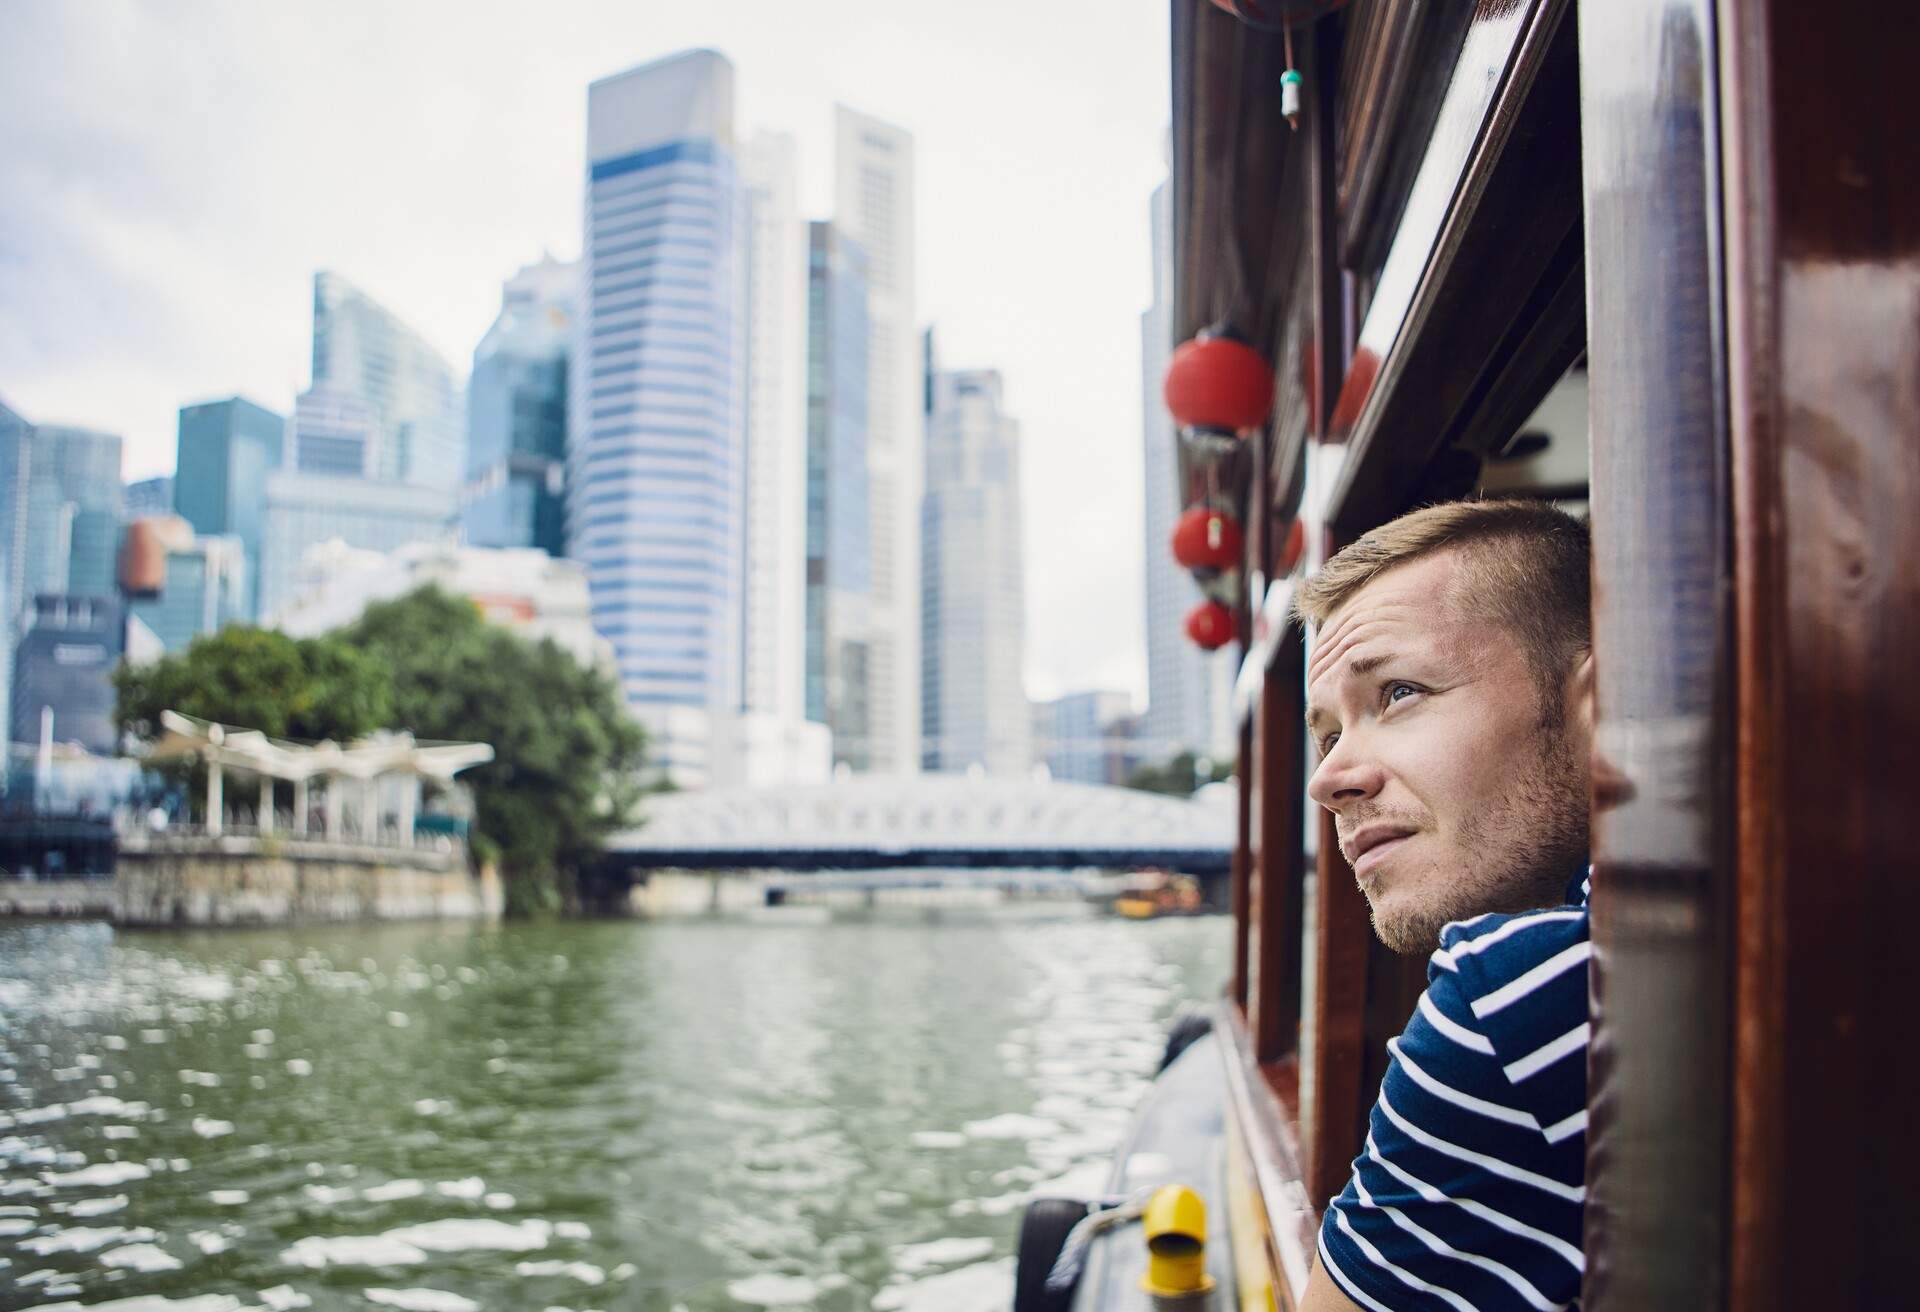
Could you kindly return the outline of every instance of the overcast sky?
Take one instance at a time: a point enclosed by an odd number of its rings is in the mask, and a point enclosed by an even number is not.
[[[999,367],[1024,434],[1029,690],[1038,697],[1094,686],[1129,688],[1143,701],[1139,313],[1149,298],[1147,201],[1166,168],[1168,6],[1164,0],[971,0],[966,4],[860,0],[607,0],[255,3],[4,0],[0,19],[0,397],[32,421],[77,423],[123,434],[129,479],[172,470],[179,405],[240,392],[285,413],[309,379],[312,272],[336,269],[417,328],[463,371],[499,304],[500,282],[544,250],[572,259],[580,252],[585,93],[589,80],[689,46],[713,46],[735,62],[742,128],[784,128],[798,136],[807,216],[826,217],[831,206],[831,107],[837,100],[907,126],[918,144],[920,309],[949,367]]]

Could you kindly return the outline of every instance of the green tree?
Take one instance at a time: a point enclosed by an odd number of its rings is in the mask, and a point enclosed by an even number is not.
[[[431,586],[370,607],[338,637],[386,670],[391,678],[393,722],[421,738],[488,742],[495,759],[460,776],[473,793],[477,835],[500,854],[509,912],[523,915],[555,911],[566,902],[576,873],[612,832],[633,823],[645,739],[611,679],[581,663],[549,640],[532,642],[485,621],[471,602]]]
[[[147,742],[161,735],[160,712],[167,709],[284,738],[348,740],[385,726],[392,712],[387,672],[371,659],[330,636],[296,640],[278,632],[243,626],[231,626],[195,640],[187,649],[143,666],[122,665],[115,673],[117,728]]]
[[[1126,781],[1126,787],[1181,797],[1191,796],[1201,784],[1232,779],[1235,767],[1231,760],[1216,762],[1195,756],[1191,751],[1183,751],[1162,764],[1145,763],[1135,768]]]

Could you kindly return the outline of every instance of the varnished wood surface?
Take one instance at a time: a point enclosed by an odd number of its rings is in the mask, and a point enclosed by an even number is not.
[[[1718,127],[1711,0],[1616,0],[1579,7],[1587,252],[1597,749],[1630,784],[1631,796],[1595,818],[1594,941],[1584,1308],[1594,1312],[1718,1309],[1726,1300],[1730,892],[1732,879],[1730,532],[1718,228],[1722,206],[1714,164]]]
[[[1464,450],[1469,464],[1501,440],[1577,358],[1580,348],[1580,207],[1578,70],[1570,7],[1564,0],[1483,0],[1478,6],[1335,405],[1329,439],[1347,444],[1352,451],[1328,507],[1329,520],[1353,536],[1419,502],[1458,495],[1475,481],[1451,474],[1449,447]]]
[[[1300,845],[1303,794],[1298,784],[1304,747],[1300,644],[1296,636],[1282,641],[1257,712],[1255,798],[1260,830],[1251,907],[1249,1028],[1257,1061],[1270,1062],[1296,1051],[1299,1034],[1302,977],[1303,875]]]
[[[1383,260],[1441,100],[1474,7],[1455,0],[1359,0],[1346,10],[1347,34],[1340,64],[1337,178],[1340,262],[1370,283]]]
[[[1920,555],[1920,168],[1916,168],[1912,76],[1920,61],[1920,21],[1913,8],[1845,0],[1809,7],[1744,1],[1719,6],[1725,76],[1729,343],[1738,669],[1738,921],[1733,1078],[1731,1306],[1749,1312],[1819,1307],[1892,1307],[1912,1304],[1911,1183],[1920,1169],[1920,1132],[1912,1115],[1920,1074],[1911,1007],[1920,973],[1911,939],[1920,917],[1920,854],[1910,833],[1920,787]]]
[[[1239,784],[1236,797],[1236,844],[1232,857],[1229,899],[1233,923],[1233,952],[1228,992],[1234,1003],[1244,1011],[1249,1001],[1249,944],[1251,913],[1251,882],[1253,861],[1252,812],[1255,772],[1254,741],[1252,720],[1242,721],[1238,734],[1239,752],[1236,771]]]

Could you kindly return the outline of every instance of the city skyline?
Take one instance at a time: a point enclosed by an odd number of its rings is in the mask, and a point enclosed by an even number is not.
[[[649,15],[590,8],[555,26],[538,59],[510,59],[528,47],[520,15],[422,53],[418,69],[396,55],[445,11],[386,16],[349,5],[327,26],[301,15],[202,14],[182,30],[141,8],[100,17],[30,4],[9,9],[0,25],[62,77],[51,80],[22,65],[0,96],[33,98],[18,116],[28,131],[4,149],[24,187],[4,200],[8,246],[27,274],[0,295],[0,336],[22,373],[0,381],[8,401],[40,422],[76,421],[125,435],[129,479],[166,471],[179,406],[241,393],[286,414],[307,383],[304,302],[314,270],[331,267],[370,291],[450,359],[465,362],[497,310],[500,281],[547,249],[563,260],[577,253],[584,90],[591,78],[685,46],[717,46],[741,66],[741,120],[797,139],[803,218],[832,215],[832,104],[844,100],[914,133],[920,170],[916,324],[936,323],[956,363],[999,369],[1031,436],[1022,462],[1030,536],[1030,684],[1034,696],[1095,684],[1145,689],[1138,628],[1137,542],[1099,541],[1097,528],[1138,513],[1134,392],[1120,371],[1138,367],[1132,320],[1146,299],[1145,235],[1134,216],[1161,163],[1164,103],[1138,105],[1139,70],[1164,56],[1165,13],[1147,4],[1112,23],[1128,72],[1071,65],[1065,78],[1017,55],[1012,92],[990,104],[959,94],[967,75],[999,60],[998,26],[1040,24],[1020,45],[1033,51],[1079,30],[1062,18],[991,5],[967,17],[906,21],[876,5],[832,7],[801,24],[830,57],[792,60],[793,16]],[[313,106],[309,77],[278,85],[233,53],[252,50],[261,64],[292,43],[316,69],[347,47],[368,56],[350,80],[356,94]],[[215,58],[224,74],[155,118],[80,100],[111,79],[139,104],[163,67],[189,70]],[[1114,455],[1069,515],[1036,516],[1096,443]],[[35,189],[34,180],[65,173],[91,143],[112,143],[121,174]],[[78,278],[98,293],[55,307],[52,292]],[[336,188],[349,159],[361,173],[344,193]],[[482,98],[483,88],[510,107],[511,123]],[[250,123],[237,139],[211,118]]]

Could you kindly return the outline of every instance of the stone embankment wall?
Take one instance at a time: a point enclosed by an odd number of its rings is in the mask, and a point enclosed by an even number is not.
[[[452,918],[497,918],[502,907],[501,883],[490,866],[477,877],[468,872],[464,851],[381,849],[303,841],[296,843],[265,838],[203,838],[151,841],[120,852],[114,884],[113,918],[118,924],[147,927],[287,924]]]
[[[114,880],[108,877],[27,881],[11,879],[0,881],[0,917],[55,918],[79,918],[94,919],[111,916],[114,903]]]

